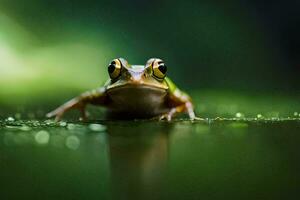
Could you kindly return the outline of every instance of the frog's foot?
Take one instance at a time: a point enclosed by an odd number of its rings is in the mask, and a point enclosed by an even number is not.
[[[192,121],[197,120],[204,120],[204,119],[196,117],[191,102],[185,102],[185,103],[171,109],[168,113],[162,114],[159,118],[159,120],[164,120],[171,121],[173,117],[177,114],[182,113],[187,113],[189,115],[189,119]]]
[[[161,121],[166,120],[170,122],[172,119],[172,115],[169,111],[169,113],[161,114],[163,115],[159,116],[159,119],[158,117],[159,121]]]
[[[174,116],[178,113],[181,113],[182,111],[182,106],[180,106],[172,108],[169,112],[166,113],[161,115],[159,118],[159,120],[168,120],[166,121],[170,122]]]
[[[73,99],[64,104],[53,111],[47,114],[46,117],[50,118],[55,117],[55,121],[60,121],[64,113],[72,109],[79,109],[81,112],[81,119],[84,120],[87,118],[86,115],[85,106],[87,104],[82,103],[82,102],[75,98],[76,99]]]
[[[50,118],[55,117],[55,121],[57,122],[61,120],[61,119],[64,114],[68,109],[65,109],[60,107],[55,110],[47,114],[46,117]],[[77,108],[79,109],[81,113],[81,117],[78,119],[81,121],[86,121],[87,119],[87,113],[85,109],[85,107],[79,107],[81,108]]]
[[[47,119],[48,118],[52,118],[55,117],[55,121],[57,122],[60,121],[65,111],[59,108],[55,110],[46,114]]]

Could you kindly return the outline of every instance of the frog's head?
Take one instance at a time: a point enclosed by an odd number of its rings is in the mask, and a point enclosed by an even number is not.
[[[106,89],[120,88],[127,87],[141,87],[139,88],[148,87],[162,89],[167,90],[168,88],[165,80],[167,69],[167,67],[161,59],[157,58],[152,58],[147,61],[145,65],[130,65],[125,59],[121,58],[113,59],[108,66],[108,72],[110,77],[110,81]]]

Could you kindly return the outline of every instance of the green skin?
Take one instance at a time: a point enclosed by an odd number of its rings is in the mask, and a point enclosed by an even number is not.
[[[187,113],[192,121],[196,118],[193,109],[193,105],[189,96],[184,92],[178,89],[174,83],[167,77],[165,77],[166,70],[160,71],[160,65],[164,65],[162,60],[155,58],[149,59],[146,65],[129,65],[126,60],[120,58],[112,61],[109,71],[110,79],[106,82],[104,86],[94,90],[88,91],[72,99],[46,115],[50,118],[54,116],[57,121],[60,120],[65,112],[71,109],[79,109],[82,115],[81,118],[86,120],[86,113],[85,109],[87,104],[102,106],[107,108],[114,118],[118,118],[122,116],[133,118],[157,118],[160,120],[166,120],[171,121],[174,116],[179,113]]]

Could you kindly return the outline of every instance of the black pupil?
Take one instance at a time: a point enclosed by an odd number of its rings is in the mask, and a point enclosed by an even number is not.
[[[164,74],[166,74],[167,70],[167,69],[166,65],[162,64],[163,65],[159,65],[158,69]]]
[[[108,67],[108,71],[109,73],[113,73],[114,69],[115,71],[115,66],[112,62]]]

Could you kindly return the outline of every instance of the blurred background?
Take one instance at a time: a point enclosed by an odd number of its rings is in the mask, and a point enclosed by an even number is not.
[[[150,57],[158,57],[163,59],[169,67],[168,74],[179,87],[191,93],[195,100],[197,111],[207,116],[224,115],[232,116],[235,112],[244,112],[252,116],[264,112],[274,116],[281,114],[289,116],[299,109],[300,41],[299,14],[300,2],[295,0],[281,1],[236,0],[221,2],[204,0],[175,2],[170,0],[125,0],[115,1],[103,0],[99,1],[35,0],[20,1],[0,0],[0,116],[9,116],[17,112],[21,113],[34,112],[25,117],[36,115],[44,116],[44,113],[83,91],[101,86],[107,80],[107,65],[113,58],[124,57],[132,64],[144,64]]]

